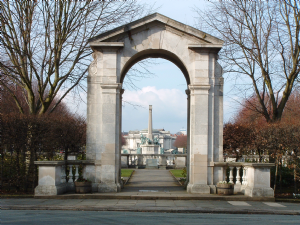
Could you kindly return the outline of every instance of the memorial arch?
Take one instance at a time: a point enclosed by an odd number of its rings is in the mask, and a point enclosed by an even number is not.
[[[187,82],[188,122],[187,130],[188,134],[188,158],[187,162],[188,176],[187,191],[191,193],[215,193],[215,186],[217,182],[223,179],[223,168],[214,166],[216,162],[223,162],[223,86],[222,69],[217,61],[219,52],[222,47],[223,41],[208,34],[159,14],[156,13],[99,35],[89,40],[90,45],[93,50],[93,60],[89,68],[88,83],[87,137],[87,160],[94,160],[94,164],[85,166],[85,176],[93,180],[93,191],[104,192],[117,192],[121,190],[120,179],[122,100],[122,83],[127,72],[136,62],[151,57],[158,57],[166,59],[172,62],[180,68]]]

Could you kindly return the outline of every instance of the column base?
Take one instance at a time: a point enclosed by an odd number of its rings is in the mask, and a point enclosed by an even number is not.
[[[245,188],[245,194],[246,196],[255,197],[274,197],[274,190],[271,188],[257,188],[249,187],[249,186]]]
[[[120,192],[121,190],[121,184],[119,183],[101,183],[99,184],[98,185],[98,192]]]
[[[67,192],[75,192],[75,187],[74,182],[70,182],[70,184],[68,181],[67,186]]]
[[[190,193],[208,194],[210,194],[210,186],[209,186],[205,184],[188,184],[187,187],[187,192]]]
[[[98,191],[98,187],[99,183],[92,183],[92,193],[97,193]]]
[[[210,194],[216,194],[217,192],[217,190],[216,185],[209,185],[210,189]]]
[[[240,184],[234,184],[234,194],[243,194],[242,185]]]
[[[54,185],[38,185],[35,189],[35,196],[44,196],[59,195],[64,193],[67,192],[67,183],[62,183],[64,184]]]

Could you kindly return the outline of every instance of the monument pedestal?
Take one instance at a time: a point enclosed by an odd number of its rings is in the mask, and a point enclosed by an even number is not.
[[[142,154],[159,154],[159,145],[151,144],[144,144],[146,145],[142,145],[140,146],[142,150]]]

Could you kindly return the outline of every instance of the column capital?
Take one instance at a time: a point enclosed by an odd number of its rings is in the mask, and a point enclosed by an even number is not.
[[[120,83],[100,83],[101,88],[104,89],[114,89],[125,90],[123,89],[122,88],[122,84]]]
[[[210,89],[211,85],[188,85],[189,90],[207,90],[208,91]]]
[[[95,51],[104,51],[115,52],[119,49],[124,47],[124,42],[92,42],[89,44],[91,48]]]
[[[188,85],[189,91],[190,89],[190,94],[195,95],[193,94],[208,95],[208,93],[210,89],[211,85]]]

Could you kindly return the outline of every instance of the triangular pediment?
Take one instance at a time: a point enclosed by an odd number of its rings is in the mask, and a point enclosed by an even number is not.
[[[145,17],[127,24],[121,26],[106,32],[100,34],[88,40],[90,43],[101,42],[108,42],[115,39],[115,37],[119,37],[129,33],[131,31],[136,30],[140,28],[149,26],[154,23],[163,25],[171,28],[197,39],[201,40],[201,42],[206,43],[212,45],[217,45],[219,46],[223,44],[222,40],[215,37],[197,29],[179,22],[163,15],[158,13],[155,13]]]

